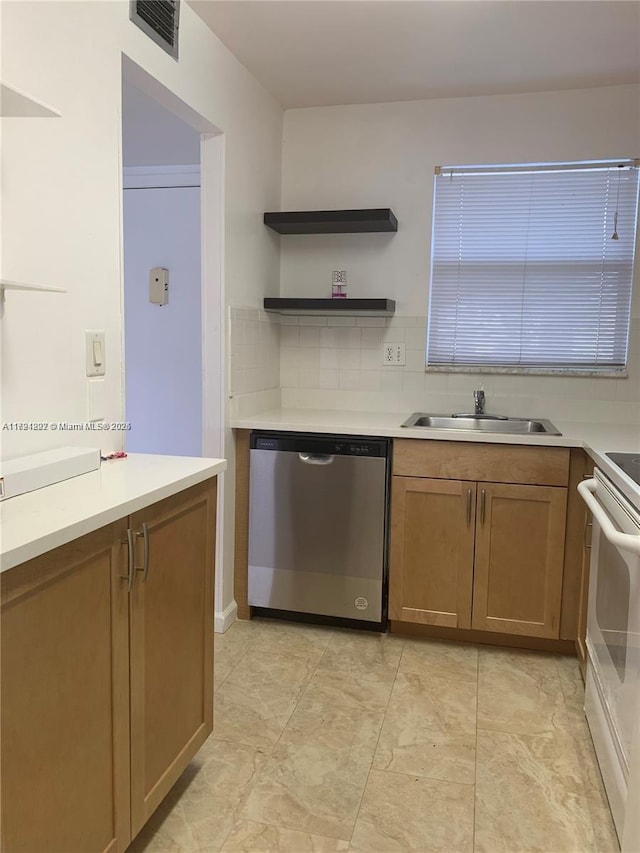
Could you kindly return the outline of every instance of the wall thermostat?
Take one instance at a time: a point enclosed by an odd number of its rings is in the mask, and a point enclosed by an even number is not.
[[[150,303],[162,306],[168,304],[168,288],[169,284],[168,275],[168,269],[159,267],[150,269],[149,278],[149,299]]]

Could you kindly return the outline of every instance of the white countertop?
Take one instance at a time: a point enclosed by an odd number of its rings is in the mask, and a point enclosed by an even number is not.
[[[640,425],[630,425],[576,423],[552,421],[563,435],[557,436],[539,434],[515,435],[418,428],[407,429],[400,426],[409,414],[305,409],[276,409],[249,417],[233,419],[230,425],[236,429],[291,431],[431,440],[438,440],[584,448],[592,457],[599,468],[604,471],[629,498],[637,504],[640,499],[640,488],[604,455],[609,452],[640,452]]]
[[[126,458],[103,461],[99,469],[38,490],[8,499],[0,503],[0,573],[79,537],[225,471],[227,460],[190,457],[179,457],[139,454],[129,454]]]

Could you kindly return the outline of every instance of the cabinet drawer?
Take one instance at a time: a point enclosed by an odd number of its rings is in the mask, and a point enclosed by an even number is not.
[[[393,448],[393,475],[405,476],[556,486],[567,486],[570,452],[568,448],[513,445],[414,439],[396,439]]]

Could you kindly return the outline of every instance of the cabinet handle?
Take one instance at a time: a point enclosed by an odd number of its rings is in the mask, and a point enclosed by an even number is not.
[[[472,491],[470,487],[467,491],[467,495],[466,514],[467,526],[469,526],[471,522],[472,495]]]
[[[483,525],[485,521],[486,509],[486,493],[485,489],[481,489],[481,522]]]
[[[138,532],[136,534],[137,537],[142,537],[144,542],[144,549],[143,568],[138,571],[143,571],[143,581],[147,580],[149,569],[149,543],[148,526],[145,521],[142,525],[142,533]]]
[[[585,516],[584,532],[583,537],[583,544],[585,549],[591,549],[591,544],[588,544],[587,540],[587,536],[588,528],[593,527],[592,523],[588,522],[588,518],[589,517]]]
[[[133,530],[130,527],[127,531],[127,538],[126,542],[128,550],[128,573],[125,578],[128,582],[128,592],[131,592],[135,574],[135,559],[134,536]]]

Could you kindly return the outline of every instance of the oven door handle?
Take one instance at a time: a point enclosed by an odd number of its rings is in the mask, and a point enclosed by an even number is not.
[[[640,556],[640,535],[626,534],[617,530],[601,505],[594,496],[599,484],[596,479],[589,479],[579,483],[577,488],[582,498],[593,515],[594,519],[598,524],[607,540],[616,547]]]

